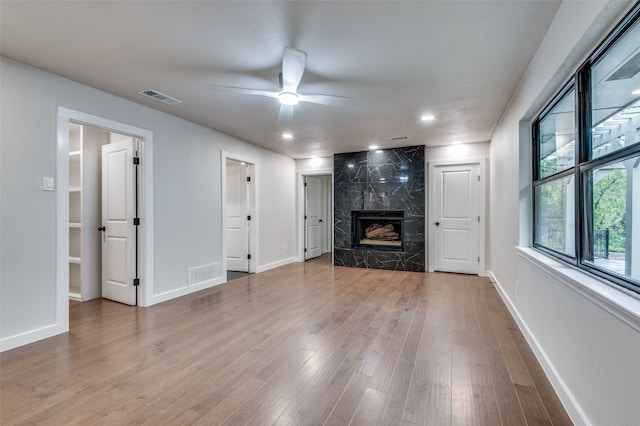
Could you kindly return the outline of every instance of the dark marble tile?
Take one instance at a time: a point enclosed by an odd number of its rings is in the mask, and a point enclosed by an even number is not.
[[[425,272],[426,258],[426,254],[425,247],[424,243],[416,244],[409,243],[406,245],[408,250],[404,252],[405,260],[405,267],[407,271],[421,272]]]
[[[334,216],[334,244],[335,248],[351,248],[352,243],[351,222],[350,217],[342,217]]]
[[[394,187],[392,184],[381,183],[377,184],[369,184],[364,193],[364,200],[363,206],[365,210],[380,210],[401,209],[403,208],[396,203],[392,203],[392,198]]]
[[[361,250],[351,250],[336,249],[334,252],[334,264],[337,266],[358,267],[363,268],[367,268],[365,257],[365,252]]]
[[[337,187],[351,183],[363,183],[367,182],[367,151],[361,152],[334,155],[334,181]]]
[[[415,146],[413,147],[407,147],[377,151],[370,151],[368,154],[368,162],[367,167],[369,178],[369,182],[379,182],[384,181],[401,183],[410,181],[414,179],[416,172],[424,171],[424,146]]]
[[[397,270],[404,270],[403,252],[398,252],[368,251],[366,257],[367,267],[376,269]]]
[[[409,217],[404,217],[404,226],[403,230],[404,236],[403,242],[412,242],[417,243],[425,241],[425,223],[423,218]]]

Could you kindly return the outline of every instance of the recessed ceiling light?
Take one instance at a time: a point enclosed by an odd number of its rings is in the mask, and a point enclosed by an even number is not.
[[[430,114],[426,114],[421,117],[421,121],[431,121],[435,120],[435,116]]]
[[[384,151],[382,150],[377,150],[374,152],[378,153],[382,153]]]
[[[283,133],[282,136],[284,139],[292,139],[293,137],[294,136],[290,133]]]
[[[632,91],[632,93],[630,94],[635,95],[640,95],[640,89],[639,89]]]
[[[454,145],[461,144],[461,141],[457,140],[455,140],[450,143]]]
[[[376,145],[370,145],[369,148],[371,150],[377,150],[378,148],[378,146]]]

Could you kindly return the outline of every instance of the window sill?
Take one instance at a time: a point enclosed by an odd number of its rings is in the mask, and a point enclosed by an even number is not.
[[[585,272],[571,265],[562,263],[541,252],[529,247],[521,247],[517,246],[516,249],[520,257],[550,274],[567,287],[584,297],[616,317],[640,333],[640,295],[631,292]]]

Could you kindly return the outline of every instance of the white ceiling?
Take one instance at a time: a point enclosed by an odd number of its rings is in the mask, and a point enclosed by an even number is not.
[[[284,2],[250,1],[0,1],[0,55],[172,114],[295,158],[329,155],[340,152],[363,151],[373,144],[385,147],[425,144],[431,146],[488,141],[561,2],[544,0],[462,1],[288,1]],[[299,91],[351,97],[359,101],[358,107],[346,108],[304,103],[297,104],[292,122],[282,122],[278,118],[279,105],[276,99],[207,90],[207,84],[277,90],[283,50],[287,45],[308,52],[307,66]],[[154,89],[184,102],[170,106],[148,99],[137,93],[144,89]],[[407,135],[409,139],[397,144],[383,138]],[[428,113],[437,116],[433,122],[422,122],[419,117]],[[293,140],[284,140],[281,136],[285,130],[294,134]]]

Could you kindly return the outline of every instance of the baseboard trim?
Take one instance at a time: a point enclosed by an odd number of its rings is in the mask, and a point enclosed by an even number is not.
[[[58,324],[52,324],[52,325],[33,330],[5,338],[0,339],[0,353],[9,350],[32,343],[61,334],[68,332],[68,329],[65,329]]]
[[[278,267],[287,265],[291,263],[294,263],[298,261],[298,257],[290,257],[292,258],[283,259],[279,261],[259,266],[258,267],[256,271],[258,273],[267,271]]]
[[[226,283],[226,278],[222,277],[218,277],[211,280],[205,281],[194,285],[188,286],[173,290],[162,293],[152,296],[152,302],[149,306],[150,306],[179,297],[183,296],[199,291],[203,290],[222,284]]]
[[[575,425],[591,425],[585,413],[556,369],[544,350],[530,330],[520,315],[514,304],[503,289],[499,281],[495,276],[492,271],[487,271],[490,279],[518,326],[534,353],[537,359],[568,414]]]

